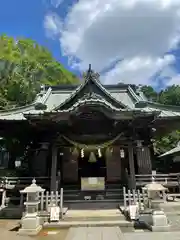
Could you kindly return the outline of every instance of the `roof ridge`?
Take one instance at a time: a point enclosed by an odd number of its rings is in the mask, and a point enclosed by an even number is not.
[[[132,86],[128,86],[128,88],[127,88],[129,92],[134,99],[135,100],[138,102],[139,100],[140,102],[140,98],[131,87]]]

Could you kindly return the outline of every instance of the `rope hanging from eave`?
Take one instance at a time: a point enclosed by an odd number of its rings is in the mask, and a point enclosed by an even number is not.
[[[124,133],[125,132],[118,134],[116,137],[106,142],[100,144],[96,144],[90,145],[84,144],[74,141],[63,135],[62,137],[71,144],[75,147],[81,149],[85,149],[92,150],[101,148],[101,149],[109,147],[111,145],[121,137]]]

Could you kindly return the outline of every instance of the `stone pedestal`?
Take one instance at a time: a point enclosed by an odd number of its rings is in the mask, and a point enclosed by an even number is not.
[[[150,229],[153,231],[158,232],[169,231],[170,225],[168,224],[168,220],[164,212],[159,210],[160,211],[153,211],[152,216],[152,226],[150,226]]]
[[[42,225],[40,225],[40,218],[36,215],[38,214],[26,214],[21,220],[22,227],[19,230],[18,234],[21,235],[26,235],[33,236],[37,235],[42,228]]]
[[[168,220],[166,216],[163,211],[157,210],[159,211],[150,211],[140,215],[139,220],[139,222],[143,225],[144,225],[150,230],[154,232],[164,232],[169,231],[170,227],[169,223],[168,225]]]
[[[163,197],[165,194],[165,192],[166,188],[165,188],[160,184],[155,182],[153,177],[152,179],[152,183],[146,185],[144,189],[146,189],[148,194],[149,207],[151,212],[145,215],[142,215],[140,218],[141,220],[144,224],[149,230],[157,232],[168,231],[170,227],[168,223],[168,220],[164,212],[160,209],[160,205],[163,201],[164,203],[164,196],[162,200],[161,197],[160,192],[163,192]]]

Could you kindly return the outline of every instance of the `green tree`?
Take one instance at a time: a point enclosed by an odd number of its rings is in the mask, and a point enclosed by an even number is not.
[[[76,76],[71,73],[64,68],[61,64],[54,59],[49,51],[43,47],[39,45],[34,41],[30,39],[20,39],[16,40],[12,38],[5,35],[2,35],[0,38],[0,100],[0,109],[6,109],[19,106],[25,105],[31,103],[35,97],[40,88],[42,84],[50,85],[67,84],[73,84],[79,82]]]
[[[145,85],[141,87],[141,90],[145,95],[149,101],[156,101],[158,97],[158,93],[153,89],[153,87]]]
[[[180,86],[174,85],[172,85],[159,92],[157,92],[150,86],[143,86],[142,89],[143,93],[145,94],[148,99],[154,99],[152,100],[162,104],[169,105],[180,106]],[[175,147],[180,140],[180,131],[178,128],[177,130],[163,136],[157,136],[155,140],[154,147],[155,145],[155,150],[157,154],[161,154]]]
[[[180,86],[176,85],[173,85],[166,88],[166,89],[161,91],[158,95],[158,99],[160,103],[168,105],[173,105],[180,106]]]

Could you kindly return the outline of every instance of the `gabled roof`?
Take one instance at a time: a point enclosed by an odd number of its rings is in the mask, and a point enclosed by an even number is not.
[[[54,86],[50,87],[46,85],[42,90],[37,96],[34,102],[30,105],[13,109],[6,111],[0,111],[0,120],[26,120],[26,115],[36,115],[45,113],[64,112],[69,112],[73,111],[79,107],[83,105],[90,105],[103,106],[113,112],[136,112],[141,112],[148,115],[153,114],[158,115],[159,118],[163,118],[180,117],[180,107],[168,106],[152,102],[148,102],[145,96],[134,86],[121,83],[117,85],[102,85],[97,74],[95,73],[89,68],[85,77],[85,81],[79,85],[66,85]]]
[[[103,88],[103,86],[99,80],[99,76],[98,74],[93,72],[90,67],[86,74],[84,83],[83,83],[78,87],[76,89],[66,100],[58,105],[54,110],[61,110],[66,109],[71,107],[79,101],[79,99],[84,99],[88,98],[89,102],[90,102],[92,98],[92,101],[96,99],[98,101],[103,101],[110,104],[113,108],[117,108],[121,109],[124,108],[128,108],[130,107],[125,104],[124,105],[121,101],[117,101],[117,99],[112,96],[109,91],[108,92],[104,86]]]

